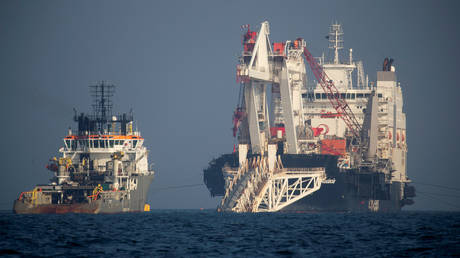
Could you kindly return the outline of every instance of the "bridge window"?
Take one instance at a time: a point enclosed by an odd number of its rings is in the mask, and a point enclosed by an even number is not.
[[[321,94],[320,93],[316,93],[315,96],[316,99],[321,99]]]
[[[321,96],[322,99],[327,99],[326,94],[324,93],[322,93]]]
[[[105,140],[99,140],[99,144],[101,148],[105,148]]]
[[[380,92],[378,95],[378,98],[382,98],[382,94]]]
[[[93,145],[94,148],[99,148],[99,141],[97,140],[93,140],[94,147]]]
[[[114,140],[109,140],[110,148],[113,148],[114,146]]]
[[[133,140],[133,148],[135,148],[137,144],[137,140]]]
[[[65,142],[66,148],[70,149],[71,147],[71,145],[70,140],[65,140]]]
[[[358,98],[363,98],[363,94],[361,93],[360,93],[355,96]]]

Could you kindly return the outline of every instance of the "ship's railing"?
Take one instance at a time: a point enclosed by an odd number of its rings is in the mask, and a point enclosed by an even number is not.
[[[85,131],[84,134],[81,134],[81,131],[77,130],[69,130],[68,132],[68,136],[80,136],[99,135],[103,135],[122,136],[130,136],[128,135],[137,136],[141,136],[141,135],[140,131],[136,131],[134,130],[130,133],[122,134],[122,132],[118,130],[119,131],[106,131],[102,132],[96,131],[95,132]]]
[[[314,167],[310,168],[284,168],[276,170],[275,174],[282,173],[303,173],[310,172],[315,173],[319,171],[323,171],[323,168],[319,167]]]

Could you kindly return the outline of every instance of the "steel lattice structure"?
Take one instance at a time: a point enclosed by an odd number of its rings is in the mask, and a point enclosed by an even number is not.
[[[307,196],[320,189],[323,179],[325,179],[325,173],[324,168],[313,171],[290,171],[274,175],[267,183],[261,193],[260,197],[255,201],[254,212],[275,212]]]

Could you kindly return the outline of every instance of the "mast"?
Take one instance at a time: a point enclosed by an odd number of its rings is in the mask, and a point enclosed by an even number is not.
[[[339,64],[339,59],[338,50],[343,48],[343,31],[341,25],[342,24],[335,23],[330,26],[330,30],[328,38],[329,40],[329,47],[330,49],[334,49],[334,64]]]
[[[93,102],[92,106],[93,110],[93,117],[96,123],[96,128],[100,133],[104,133],[105,126],[108,122],[112,120],[112,111],[113,103],[111,99],[114,96],[115,86],[111,84],[107,84],[107,83],[103,81],[98,84],[90,86],[90,91],[93,98]]]

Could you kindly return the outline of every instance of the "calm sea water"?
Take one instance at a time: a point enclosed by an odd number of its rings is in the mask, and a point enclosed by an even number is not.
[[[147,213],[104,215],[86,215],[78,214],[56,215],[18,215],[7,213],[0,213],[0,255],[23,256],[41,256],[130,257],[134,256],[167,257],[184,257],[197,256],[201,257],[228,256],[255,257],[259,256],[328,257],[415,256],[449,256],[460,255],[460,212],[404,212],[396,214],[348,213],[322,213],[318,214],[298,213],[254,214],[225,214],[212,211],[160,210]]]

